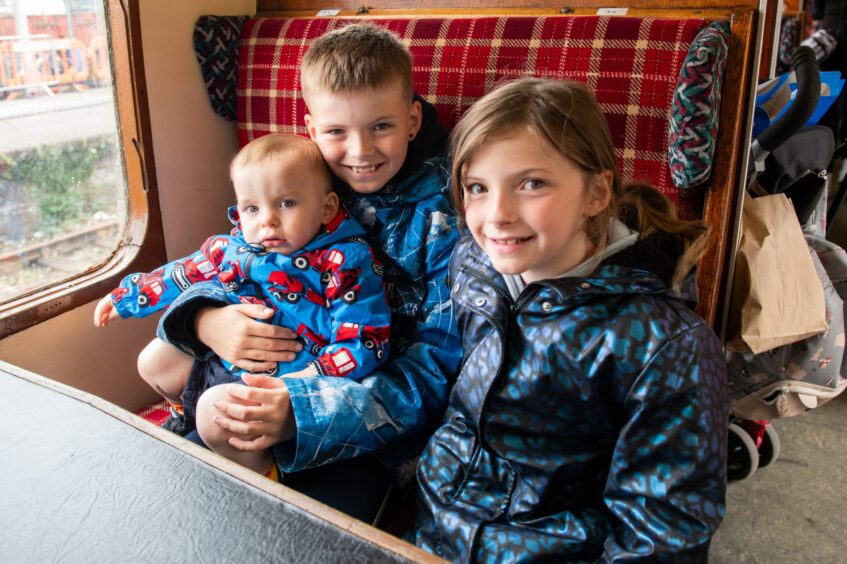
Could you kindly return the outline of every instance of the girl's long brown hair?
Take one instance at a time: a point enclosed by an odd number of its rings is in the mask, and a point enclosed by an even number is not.
[[[501,85],[476,102],[462,117],[451,134],[452,180],[452,193],[459,217],[464,217],[462,174],[471,158],[486,141],[528,127],[583,171],[587,189],[589,179],[604,170],[612,173],[610,206],[585,224],[586,232],[600,253],[605,246],[609,220],[615,216],[643,238],[658,230],[677,235],[683,240],[685,250],[676,267],[672,284],[677,285],[688,273],[704,250],[708,229],[702,222],[677,219],[673,203],[653,186],[645,183],[622,184],[607,122],[593,94],[582,84],[576,81],[533,78],[521,78]]]

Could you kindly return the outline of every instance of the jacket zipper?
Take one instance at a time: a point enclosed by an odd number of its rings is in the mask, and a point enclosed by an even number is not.
[[[264,290],[259,284],[255,283],[255,278],[250,271],[256,255],[257,253],[249,250],[246,257],[244,260],[243,268],[244,276],[244,280],[240,281],[240,284],[249,280],[252,282],[250,290],[248,290],[255,294],[255,297],[262,300],[267,300],[267,296],[265,295]]]
[[[487,318],[499,334],[505,350],[506,337],[508,326],[515,314],[526,304],[532,301],[539,292],[541,288],[536,288],[528,292],[523,292],[517,303],[506,290],[502,289],[491,277],[477,269],[463,264],[458,269],[463,272],[490,286],[498,295],[502,296],[508,305],[511,315],[502,323],[497,322],[488,312],[480,309],[480,314]],[[479,540],[480,529],[486,524],[494,522],[506,513],[511,503],[516,481],[515,471],[511,463],[505,458],[501,458],[509,467],[509,476],[507,492],[503,501],[497,509],[495,515],[481,521],[476,528],[471,539],[471,547],[468,553],[468,562],[473,559],[475,548]],[[487,443],[484,437],[482,417],[477,424],[477,435],[479,443],[476,449],[484,449],[497,456]],[[500,377],[504,364],[502,359],[495,380]],[[479,413],[484,412],[484,406],[488,397],[488,390],[483,398],[483,405]],[[478,456],[478,451],[473,456],[475,461]]]
[[[541,292],[541,288],[537,286],[536,287],[528,291],[525,290],[519,298],[515,306],[515,311],[519,311],[523,309],[524,306],[536,298],[537,294]]]
[[[490,286],[493,290],[505,299],[512,313],[516,310],[516,303],[509,293],[501,288],[493,279],[486,274],[472,267],[462,265],[458,268],[461,272],[465,272]]]
[[[533,300],[541,290],[540,287],[534,288],[529,291],[524,291],[516,302],[507,291],[503,290],[491,277],[475,268],[464,265],[460,265],[459,270],[468,274],[476,278],[490,286],[494,291],[504,298],[509,306],[510,310],[513,314],[523,309],[525,305]]]
[[[515,312],[515,303],[507,291],[498,286],[493,279],[477,269],[464,265],[460,265],[459,270],[471,276],[488,285],[506,301],[510,311],[510,315],[506,316],[506,320],[499,320],[494,317],[492,313],[478,306],[477,307],[478,314],[483,316],[492,326],[499,336],[503,350],[503,354],[505,354],[506,340],[509,325]],[[486,445],[483,435],[482,422],[482,418],[476,423],[477,432],[481,446]],[[492,382],[499,378],[503,369],[504,363],[502,357],[496,374]],[[487,390],[480,405],[480,415],[484,410],[484,405],[487,400],[488,394]]]
[[[523,292],[516,301],[489,276],[475,268],[463,264],[458,269],[463,272],[490,286],[496,293],[503,297],[509,307],[511,315],[502,323],[498,323],[493,317],[483,310],[479,312],[490,321],[499,334],[505,350],[506,335],[508,326],[514,316],[527,304],[534,300],[541,291],[541,287],[539,286]],[[496,521],[506,514],[511,505],[517,478],[516,471],[509,460],[494,453],[484,438],[483,421],[481,417],[477,426],[477,433],[479,444],[477,448],[485,449],[502,460],[509,468],[508,486],[503,501],[497,509],[495,514],[477,524],[470,540],[470,548],[466,562],[471,562],[474,557],[482,528],[486,525]],[[502,359],[495,380],[500,377],[504,364]],[[488,390],[483,398],[483,405],[479,412],[484,413],[484,405],[488,398]],[[479,455],[475,452],[474,460]]]

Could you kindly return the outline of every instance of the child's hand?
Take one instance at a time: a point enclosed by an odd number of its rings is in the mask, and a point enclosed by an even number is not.
[[[274,368],[277,362],[285,362],[293,360],[296,353],[303,349],[294,332],[286,328],[258,321],[255,319],[268,319],[274,314],[272,309],[256,304],[232,304],[220,308],[212,307],[201,309],[195,317],[195,331],[198,339],[224,360],[252,372],[260,372]]]
[[[94,325],[97,327],[104,327],[108,325],[110,321],[120,316],[119,315],[113,305],[110,295],[107,295],[99,301],[95,308],[94,317]]]
[[[235,434],[247,437],[256,437],[252,439],[229,438],[229,444],[236,449],[246,451],[258,451],[267,449],[280,442],[294,437],[296,430],[289,394],[284,382],[281,378],[246,373],[241,376],[249,386],[234,385],[229,387],[230,402],[220,400],[215,402],[215,407],[226,416],[216,416],[214,422],[222,428]]]

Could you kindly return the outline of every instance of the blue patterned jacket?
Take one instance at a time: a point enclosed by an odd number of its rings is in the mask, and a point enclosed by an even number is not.
[[[384,265],[384,282],[391,311],[391,354],[387,362],[358,382],[341,378],[286,378],[297,426],[296,438],[273,447],[276,460],[283,473],[295,471],[375,451],[394,468],[420,452],[423,442],[443,416],[449,390],[461,359],[461,348],[452,312],[447,276],[451,253],[458,237],[454,212],[449,200],[449,168],[442,151],[447,133],[436,124],[434,108],[424,103],[424,126],[410,146],[405,164],[390,182],[375,194],[361,195],[342,185],[336,187],[350,213],[362,226],[378,260]],[[208,356],[211,351],[196,339],[193,328],[193,315],[200,307],[225,301],[204,283],[193,287],[176,301],[160,320],[159,336],[170,342],[178,343],[198,357]],[[402,478],[405,468],[398,468]]]
[[[710,540],[724,514],[727,405],[725,386],[726,370],[721,346],[710,327],[667,287],[679,252],[676,240],[657,233],[605,259],[588,277],[542,281],[528,285],[515,304],[502,278],[469,236],[458,245],[451,266],[454,303],[466,357],[450,398],[444,422],[429,441],[418,466],[419,498],[418,545],[451,561],[508,562],[542,560],[563,562],[594,561],[617,562],[705,561]]]
[[[312,366],[319,375],[357,378],[370,372],[384,361],[389,352],[389,311],[382,282],[382,267],[374,261],[373,252],[363,238],[362,228],[342,209],[330,224],[301,249],[289,255],[263,252],[263,247],[245,242],[232,207],[229,214],[236,226],[231,235],[216,235],[208,238],[201,248],[190,256],[173,261],[149,273],[137,273],[126,276],[110,295],[120,317],[144,317],[166,308],[194,284],[212,280],[229,303],[260,303],[275,310],[269,323],[289,327],[299,335],[305,347],[294,360],[280,363],[274,373],[288,373]],[[223,364],[235,377],[245,371],[223,360]]]

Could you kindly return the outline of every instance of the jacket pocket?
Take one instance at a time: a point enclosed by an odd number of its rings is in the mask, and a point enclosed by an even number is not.
[[[452,416],[432,436],[418,466],[418,481],[428,490],[428,494],[435,497],[439,505],[445,506],[450,504],[460,495],[466,484],[471,471],[479,454],[479,445],[475,429],[471,421],[459,416]]]

